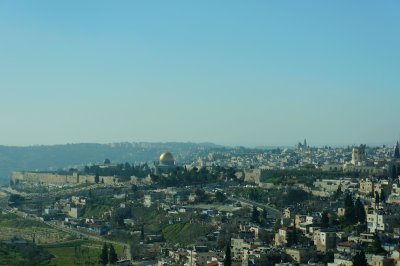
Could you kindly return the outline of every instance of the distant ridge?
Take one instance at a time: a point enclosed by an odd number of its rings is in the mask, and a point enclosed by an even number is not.
[[[200,155],[205,155],[211,150],[225,150],[224,146],[218,145],[211,143],[195,143],[187,142],[183,143],[175,142],[131,142],[123,142],[119,143],[111,143],[107,144],[87,143],[48,145],[40,145],[20,147],[16,146],[8,146],[0,145],[0,184],[7,184],[12,171],[43,170],[54,170],[76,166],[81,166],[92,163],[98,163],[107,158],[114,162],[128,162],[130,163],[149,162],[157,160],[161,152],[165,150],[171,151],[174,155],[177,161],[191,160]]]

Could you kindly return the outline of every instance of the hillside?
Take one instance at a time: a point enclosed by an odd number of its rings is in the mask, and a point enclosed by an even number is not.
[[[182,223],[180,224],[175,224],[167,225],[162,231],[163,236],[166,242],[190,244],[200,237],[204,236],[216,230],[215,226],[209,224],[195,223]]]

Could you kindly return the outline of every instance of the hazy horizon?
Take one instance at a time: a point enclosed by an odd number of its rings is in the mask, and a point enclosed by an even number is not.
[[[232,146],[291,146],[307,137],[311,146],[339,146],[365,143],[390,144],[399,139],[400,127],[398,116],[400,93],[400,18],[398,14],[400,2],[392,1],[335,2],[295,1],[244,2],[218,1],[187,2],[183,1],[108,2],[104,1],[1,1],[0,6],[0,103],[1,121],[0,144],[21,146],[72,143],[106,143],[142,141],[149,142],[207,142]]]
[[[87,144],[102,145],[125,144],[141,144],[139,143],[148,144],[171,144],[175,143],[180,144],[192,144],[203,145],[209,144],[223,147],[232,148],[239,147],[250,148],[292,148],[299,142],[303,143],[304,140],[300,140],[292,144],[268,145],[259,145],[249,146],[238,144],[229,145],[225,144],[210,142],[178,141],[131,141],[109,142],[87,142],[65,143],[43,144],[12,145],[5,145],[0,143],[0,146],[11,147],[24,148],[29,147],[52,146],[74,145]],[[316,148],[328,146],[328,147],[339,148],[351,146],[358,146],[362,144],[366,145],[370,147],[376,147],[384,145],[391,146],[395,144],[397,140],[385,142],[357,143],[320,143],[307,143],[310,147],[314,147]]]

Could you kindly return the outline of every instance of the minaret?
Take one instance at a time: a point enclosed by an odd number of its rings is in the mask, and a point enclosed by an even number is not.
[[[399,143],[398,140],[394,147],[394,151],[393,158],[396,159],[400,159]]]

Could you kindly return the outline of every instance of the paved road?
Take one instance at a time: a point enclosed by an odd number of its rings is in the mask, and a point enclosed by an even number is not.
[[[262,209],[266,208],[270,217],[275,218],[280,218],[282,214],[283,213],[279,210],[270,206],[270,205],[260,203],[248,200],[243,198],[239,198],[235,197],[236,198],[231,198],[241,203],[242,204],[250,205],[251,206],[255,206]]]

